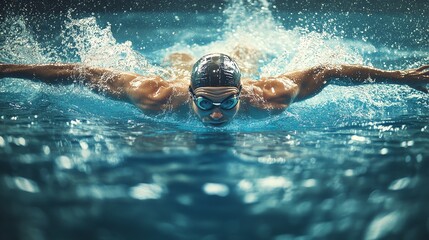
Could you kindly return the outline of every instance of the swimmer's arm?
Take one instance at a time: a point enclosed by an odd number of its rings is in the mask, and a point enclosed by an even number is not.
[[[429,83],[429,65],[421,66],[423,67],[413,69],[397,70],[383,70],[375,68],[365,66],[355,65],[339,65],[335,67],[328,67],[326,71],[328,78],[348,78],[357,83],[380,83],[378,82],[393,84],[409,85],[411,87],[422,92],[429,93],[425,85]]]
[[[367,83],[380,82],[396,84],[404,84],[421,91],[427,92],[427,89],[422,85],[429,83],[429,66],[427,65],[416,69],[398,70],[385,70],[359,65],[323,65],[299,71],[283,74],[282,76],[292,79],[299,87],[299,92],[295,100],[297,101],[306,99],[313,96],[318,93],[327,85],[328,85],[331,79],[346,78],[350,79],[353,83]]]
[[[0,64],[0,78],[18,78],[27,79],[44,82],[50,84],[69,84],[81,82],[85,83],[93,90],[105,93],[112,97],[122,99],[126,99],[127,95],[125,91],[125,86],[139,75],[131,73],[121,72],[109,69],[87,66],[80,64],[61,64],[58,63],[54,64]]]
[[[286,73],[279,76],[276,78],[280,79],[284,78],[292,80],[297,86],[296,96],[294,97],[293,102],[300,101],[307,99],[315,95],[321,91],[328,83],[330,77],[327,71],[328,67],[321,65],[310,68]]]
[[[50,84],[69,84],[77,82],[83,82],[94,91],[102,93],[117,100],[130,102],[145,110],[158,111],[163,110],[167,107],[177,107],[187,100],[187,87],[184,81],[164,81],[160,76],[143,76],[133,73],[123,72],[110,69],[96,67],[92,67],[79,64],[37,64],[31,65],[9,64],[0,64],[0,78],[20,78],[41,81]],[[174,95],[174,100],[170,97]]]

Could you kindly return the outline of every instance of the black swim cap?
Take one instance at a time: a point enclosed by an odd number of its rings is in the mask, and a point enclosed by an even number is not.
[[[191,88],[194,89],[201,87],[219,87],[223,86],[228,87],[235,87],[239,88],[241,84],[240,79],[241,76],[239,68],[235,61],[230,57],[224,54],[218,53],[206,55],[199,59],[194,65],[192,70],[191,81]]]

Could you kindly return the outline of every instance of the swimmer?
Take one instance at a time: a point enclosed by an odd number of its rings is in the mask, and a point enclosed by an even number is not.
[[[301,70],[285,73],[278,76],[268,77],[263,77],[259,80],[242,79],[239,67],[233,59],[227,55],[219,53],[204,55],[192,66],[190,81],[183,76],[171,81],[167,81],[158,76],[143,76],[138,74],[76,64],[37,64],[31,65],[9,64],[0,64],[0,78],[21,78],[41,81],[50,84],[69,84],[81,81],[94,91],[103,93],[115,99],[129,102],[146,112],[164,112],[190,108],[205,125],[214,126],[223,126],[229,123],[239,111],[248,113],[259,112],[264,114],[281,112],[293,103],[307,99],[314,96],[330,83],[332,79],[346,78],[357,84],[368,83],[383,83],[408,85],[413,88],[428,93],[425,84],[429,84],[429,64],[415,69],[388,71],[360,65],[321,65]],[[181,60],[180,68],[185,68],[192,59],[184,55],[179,54],[171,58]]]

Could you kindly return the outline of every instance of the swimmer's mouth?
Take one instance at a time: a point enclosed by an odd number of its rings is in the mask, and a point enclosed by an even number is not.
[[[228,121],[222,121],[220,122],[208,122],[206,123],[212,126],[219,127],[226,125],[227,123],[228,125]]]

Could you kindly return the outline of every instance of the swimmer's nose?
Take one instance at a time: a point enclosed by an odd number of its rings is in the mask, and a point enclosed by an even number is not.
[[[223,116],[223,115],[219,109],[215,109],[210,115],[211,118],[215,120],[218,120],[222,118]]]

